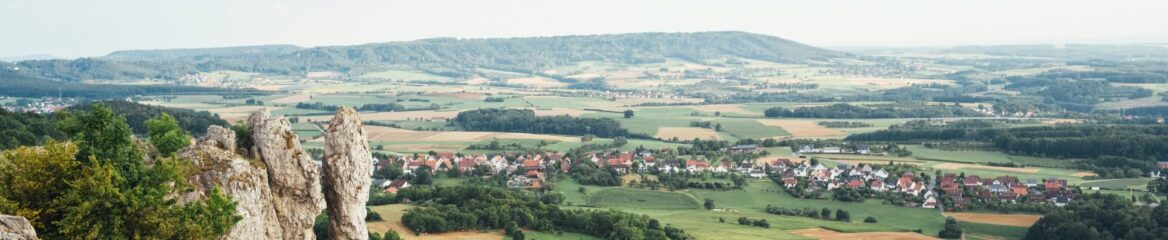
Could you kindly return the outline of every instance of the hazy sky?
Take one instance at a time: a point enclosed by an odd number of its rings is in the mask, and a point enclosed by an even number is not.
[[[4,0],[0,5],[0,56],[47,54],[62,57],[95,56],[126,49],[190,48],[269,44],[293,44],[303,46],[342,45],[442,37],[472,38],[642,32],[678,32],[734,30],[774,35],[818,46],[929,46],[1034,43],[1117,43],[1168,42],[1168,0],[1089,0],[875,0],[739,1],[635,0],[523,1],[499,0],[454,1],[444,0],[407,1],[202,0],[189,1],[59,0]]]

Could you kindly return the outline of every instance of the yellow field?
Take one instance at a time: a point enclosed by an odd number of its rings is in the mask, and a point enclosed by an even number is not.
[[[820,228],[807,229],[793,230],[789,232],[803,236],[818,239],[851,240],[919,240],[917,239],[927,240],[936,239],[936,238],[910,232],[872,232],[850,233],[843,233]]]
[[[719,139],[718,134],[713,129],[692,127],[660,127],[657,132],[656,137],[663,139],[671,139],[674,137],[691,140],[697,138],[703,139],[704,140]]]
[[[977,213],[946,213],[946,215],[954,218],[959,221],[982,223],[999,225],[1003,225],[1025,227],[1029,227],[1039,220],[1043,215],[1019,214],[999,214]]]
[[[788,120],[766,119],[761,119],[758,121],[767,126],[774,126],[782,128],[792,135],[789,135],[794,138],[829,138],[846,136],[846,133],[842,131],[821,126],[817,124],[817,121],[809,120]]]

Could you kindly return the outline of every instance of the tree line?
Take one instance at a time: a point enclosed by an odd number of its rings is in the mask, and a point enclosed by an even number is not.
[[[553,198],[546,198],[535,192],[484,186],[429,187],[405,188],[397,194],[398,199],[408,199],[413,202],[422,202],[421,207],[411,209],[402,215],[402,223],[418,233],[435,233],[464,230],[487,229],[502,229],[512,225],[519,227],[548,232],[572,232],[611,239],[686,239],[690,238],[682,229],[667,225],[662,226],[658,220],[645,216],[637,215],[614,210],[569,210],[560,208]]]
[[[620,123],[612,119],[604,118],[578,118],[564,115],[558,116],[537,116],[531,109],[516,109],[486,108],[460,112],[453,121],[465,130],[472,131],[489,131],[535,133],[541,134],[592,135],[599,137],[626,137],[649,138],[647,135],[630,133],[627,129],[621,127]]]
[[[791,118],[830,118],[853,119],[892,118],[926,118],[949,117],[965,117],[984,116],[985,114],[964,107],[936,106],[927,106],[923,105],[902,107],[884,106],[869,107],[857,106],[844,103],[839,103],[828,106],[812,107],[805,107],[793,109],[788,109],[781,107],[776,107],[770,108],[764,111],[764,116],[772,118],[780,117]]]
[[[1161,239],[1168,238],[1168,206],[1164,205],[1153,207],[1142,205],[1138,205],[1122,196],[1111,194],[1102,194],[1096,193],[1081,195],[1062,208],[1057,208],[1040,218],[1038,222],[1031,226],[1023,239],[1030,240],[1079,239]]]

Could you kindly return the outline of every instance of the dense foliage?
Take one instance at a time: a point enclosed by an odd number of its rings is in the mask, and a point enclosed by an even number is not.
[[[404,189],[396,196],[400,199],[407,199],[421,204],[402,215],[402,223],[418,233],[431,233],[479,229],[501,229],[513,224],[519,227],[548,232],[573,232],[613,239],[686,239],[690,238],[682,230],[668,225],[650,224],[656,221],[648,217],[612,210],[568,210],[559,208],[555,203],[544,203],[535,192],[482,186],[460,186],[431,188],[419,187]]]
[[[154,106],[118,100],[111,100],[98,102],[108,108],[115,114],[125,118],[133,133],[141,135],[147,134],[148,130],[146,123],[148,119],[164,114],[171,116],[176,120],[182,131],[188,132],[197,135],[204,135],[210,125],[227,126],[229,125],[226,121],[221,119],[215,114],[205,111]],[[70,109],[74,111],[81,110],[85,110],[87,106],[77,106]]]
[[[1030,240],[1059,239],[1161,239],[1168,238],[1168,206],[1162,205],[1153,208],[1146,206],[1137,205],[1125,198],[1117,195],[1096,193],[1082,195],[1072,201],[1064,207],[1055,210],[1045,215],[1029,229],[1024,239]]]
[[[50,117],[34,113],[20,113],[10,112],[0,108],[0,150],[11,149],[20,146],[40,145],[47,139],[62,139],[66,136],[60,130],[56,120]]]
[[[190,136],[183,132],[175,118],[166,113],[163,113],[157,117],[147,120],[146,125],[148,130],[147,134],[149,142],[157,149],[162,156],[172,156],[174,153],[190,144]]]
[[[453,121],[467,131],[492,131],[576,135],[584,135],[589,134],[601,137],[630,137],[629,131],[621,127],[619,122],[605,118],[577,118],[569,116],[541,116],[537,117],[531,109],[510,109],[488,108],[460,112]]]
[[[108,109],[97,104],[92,110],[65,116],[63,123],[65,132],[72,137],[72,143],[47,142],[43,147],[24,147],[4,152],[0,160],[0,212],[13,213],[28,218],[41,237],[53,239],[213,239],[229,230],[241,218],[235,214],[235,204],[215,188],[207,200],[185,203],[174,202],[173,196],[185,190],[185,162],[172,158],[161,158],[148,165],[143,160],[143,152],[131,139],[130,126]]]

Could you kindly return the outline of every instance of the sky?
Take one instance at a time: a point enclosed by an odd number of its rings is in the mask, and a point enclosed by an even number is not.
[[[930,47],[963,45],[1168,42],[1168,1],[1158,0],[960,0],[819,0],[797,1],[774,0],[758,1],[722,0],[699,1],[681,0],[477,0],[473,1],[429,0],[422,1],[364,0],[309,1],[303,0],[208,0],[186,1],[130,0],[4,0],[0,5],[0,58],[40,54],[69,58],[104,55],[115,50],[219,47],[272,44],[291,44],[305,47],[413,40],[438,37],[482,38],[600,34],[646,32],[744,31],[781,37],[821,47]]]

